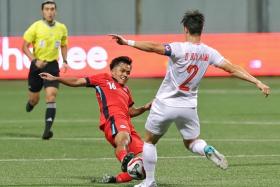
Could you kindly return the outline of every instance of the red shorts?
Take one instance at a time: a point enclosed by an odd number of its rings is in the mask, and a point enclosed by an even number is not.
[[[115,143],[114,142],[115,135],[119,132],[124,131],[129,133],[130,135],[131,140],[129,145],[129,152],[133,152],[136,155],[140,153],[142,153],[143,147],[143,142],[141,138],[135,130],[130,120],[124,118],[112,116],[104,125],[104,126],[100,129],[104,131],[105,137],[110,144],[114,147],[116,147]]]

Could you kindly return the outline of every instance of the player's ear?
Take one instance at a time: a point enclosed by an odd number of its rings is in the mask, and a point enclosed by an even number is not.
[[[185,27],[184,26],[184,31],[187,35],[189,33],[188,29]]]

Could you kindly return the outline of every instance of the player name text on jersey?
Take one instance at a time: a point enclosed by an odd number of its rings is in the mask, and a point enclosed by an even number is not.
[[[185,56],[185,60],[188,61],[208,61],[209,59],[209,54],[205,53],[186,53]]]

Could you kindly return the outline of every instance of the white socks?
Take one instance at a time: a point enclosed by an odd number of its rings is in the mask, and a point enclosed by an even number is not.
[[[194,153],[196,153],[202,156],[205,156],[204,149],[206,145],[207,147],[207,144],[204,140],[200,139],[198,139],[196,140],[189,145],[189,150],[193,152]]]
[[[157,153],[156,146],[152,144],[144,142],[143,151],[143,155],[142,153],[143,158],[143,162],[146,173],[146,184],[150,184],[155,181],[154,172],[155,174],[155,167],[157,160]]]

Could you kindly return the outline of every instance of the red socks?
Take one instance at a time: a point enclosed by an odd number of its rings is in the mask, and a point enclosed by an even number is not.
[[[132,177],[126,172],[123,172],[119,173],[116,177],[116,179],[117,183],[121,183],[128,182],[132,180]]]
[[[116,177],[116,181],[117,183],[121,183],[128,182],[132,180],[132,177],[126,172],[123,172],[119,173]],[[116,153],[117,160],[118,159],[121,163],[123,159],[127,154],[127,151],[126,150],[122,150]]]

